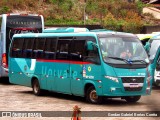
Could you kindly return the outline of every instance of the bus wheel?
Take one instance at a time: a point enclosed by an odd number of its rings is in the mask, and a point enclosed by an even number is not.
[[[155,83],[154,81],[154,86],[156,87],[160,87],[160,81],[156,81]]]
[[[97,96],[95,88],[92,86],[88,88],[86,94],[86,98],[87,102],[95,104],[100,104],[102,101],[102,97],[101,96]]]
[[[132,103],[134,103],[138,101],[141,97],[142,96],[128,96],[124,98],[127,102]]]
[[[38,80],[39,79],[34,79],[32,83],[32,85],[33,93],[37,96],[41,95],[41,91],[40,86]]]

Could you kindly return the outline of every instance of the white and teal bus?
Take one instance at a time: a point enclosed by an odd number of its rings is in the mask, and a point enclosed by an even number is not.
[[[0,59],[1,63],[0,68],[0,77],[7,77],[8,75],[8,53],[9,45],[13,35],[15,34],[31,32],[38,33],[42,32],[42,31],[44,28],[44,19],[42,15],[32,14],[15,14],[11,13],[13,14],[4,14],[0,15],[0,23],[1,27],[0,32]]]
[[[149,63],[148,57],[140,41],[135,35],[127,33],[111,32],[82,32],[80,33],[37,33],[17,34],[13,36],[13,39],[10,45],[9,60],[9,79],[11,83],[20,85],[25,86],[32,87],[34,95],[39,95],[45,90],[52,91],[60,93],[69,94],[86,97],[87,101],[95,104],[101,102],[103,97],[118,97],[124,99],[128,102],[136,102],[140,99],[141,95],[149,95],[151,91],[151,86],[150,76],[148,70],[147,70]],[[126,55],[122,50],[128,48]]]

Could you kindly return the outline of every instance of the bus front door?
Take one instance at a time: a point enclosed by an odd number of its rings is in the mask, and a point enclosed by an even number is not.
[[[63,93],[65,93],[70,94],[71,92],[70,87],[70,83],[69,70],[70,72],[69,67],[69,63],[57,63],[56,66],[56,72],[55,70],[56,78],[55,76],[56,84],[56,91]]]
[[[82,72],[83,68],[83,64],[70,64],[70,71],[71,85],[71,90],[72,94],[77,95],[82,95],[83,93],[83,76],[82,78],[83,70]]]

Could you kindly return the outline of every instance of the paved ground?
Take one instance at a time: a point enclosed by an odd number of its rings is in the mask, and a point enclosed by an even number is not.
[[[60,112],[60,113],[63,117],[45,117],[46,120],[71,120],[71,117],[64,117],[64,115],[65,115],[69,110],[72,114],[73,106],[77,105],[81,107],[82,115],[84,111],[160,111],[160,99],[159,101],[160,95],[160,89],[154,89],[151,96],[146,96],[142,97],[138,103],[134,104],[129,104],[124,101],[120,99],[113,99],[107,100],[101,105],[94,105],[86,103],[84,99],[80,97],[76,97],[68,95],[64,95],[55,93],[48,93],[47,92],[45,96],[38,97],[33,95],[32,93],[32,89],[27,87],[20,86],[14,85],[4,82],[1,79],[0,84],[0,110],[1,112],[6,111],[37,111],[67,111],[67,112]],[[154,117],[82,117],[82,120],[134,120],[157,120],[160,118]],[[45,118],[43,117],[41,118],[12,118],[8,117],[4,118],[0,117],[0,120],[11,120],[9,119],[18,120],[36,120],[42,120]],[[94,112],[90,114],[94,114]]]

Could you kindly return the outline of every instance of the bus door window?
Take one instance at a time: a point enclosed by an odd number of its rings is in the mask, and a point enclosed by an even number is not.
[[[70,44],[70,40],[60,40],[62,39],[58,40],[58,44],[57,48],[56,59],[64,60],[68,60],[69,58],[69,50],[70,46],[69,48]]]
[[[70,64],[71,63],[65,61],[69,61],[69,48],[71,48],[70,45],[70,41],[73,39],[70,37],[61,37],[63,38],[59,38],[58,41],[57,49],[56,58],[58,62],[55,64],[54,64],[57,69],[56,76],[57,74],[57,78],[55,79],[56,83],[56,90],[60,92],[68,93],[69,95],[71,92],[71,88],[70,90],[71,82],[70,84],[71,80],[70,77],[72,73],[73,72],[69,72],[71,71]]]
[[[55,50],[57,42],[57,38],[47,38],[46,41],[44,51],[45,55],[44,53],[44,58],[47,59],[55,59]]]
[[[17,38],[13,41],[11,53],[11,57],[21,58],[22,56],[21,51],[22,53],[22,48],[24,40],[25,39]]]
[[[85,40],[74,40],[71,44],[70,58],[71,60],[78,61],[82,61],[83,59],[85,47]]]
[[[42,59],[43,57],[43,51],[45,43],[45,38],[36,38],[34,42],[33,53],[32,57],[35,58]]]
[[[26,58],[32,58],[32,48],[33,50],[34,39],[32,38],[25,38],[24,44],[23,47],[23,57]]]
[[[83,57],[85,53],[85,39],[80,37],[77,37],[72,41],[71,46],[70,57],[71,61],[77,61],[76,63],[78,64],[70,64],[70,71],[72,75],[70,76],[71,80],[71,90],[72,94],[81,95],[82,95],[83,91],[83,80],[82,76],[83,64],[80,63],[84,63],[80,61],[83,61]]]

